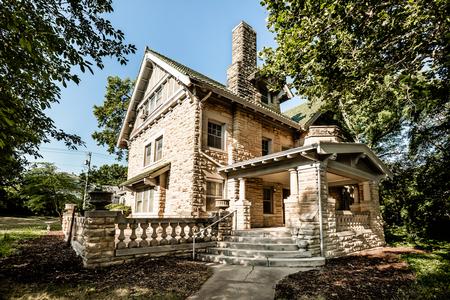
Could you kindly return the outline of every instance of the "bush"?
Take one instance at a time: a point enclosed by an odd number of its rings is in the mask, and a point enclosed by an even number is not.
[[[131,213],[131,207],[123,204],[113,203],[108,205],[104,207],[111,211],[122,211],[122,213],[126,216],[130,215]]]

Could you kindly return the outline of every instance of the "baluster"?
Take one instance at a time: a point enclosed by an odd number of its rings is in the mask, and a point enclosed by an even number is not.
[[[131,229],[130,241],[128,244],[128,248],[134,248],[138,247],[138,244],[136,240],[137,238],[136,231],[136,227],[137,229],[138,225],[134,219],[129,225],[129,226]]]
[[[185,230],[186,224],[182,223],[178,225],[180,226],[180,232],[179,237],[180,235],[179,243],[186,243],[185,235],[186,236]]]
[[[169,223],[163,222],[161,222],[162,231],[161,236],[160,245],[167,245],[169,243],[167,239],[167,228],[169,225]]]
[[[178,241],[176,237],[177,235],[176,233],[177,223],[171,222],[170,225],[171,229],[171,233],[170,236],[171,234],[170,244],[175,245],[173,244],[178,244]]]
[[[127,247],[126,243],[124,242],[125,238],[125,232],[124,232],[127,227],[127,223],[126,222],[122,222],[118,224],[119,233],[118,240],[119,240],[116,246],[117,249],[122,249]]]
[[[158,236],[157,231],[158,226],[159,228],[159,223],[151,223],[150,225],[152,229],[152,233],[151,237],[150,246],[155,246],[159,245],[159,241],[157,239]]]
[[[201,232],[203,233],[197,235],[196,241],[200,242],[204,241],[205,231]],[[204,227],[202,223],[198,223],[196,227],[197,227],[197,232],[200,232]]]
[[[147,239],[147,235],[146,231],[149,226],[149,224],[145,220],[140,223],[140,226],[142,230],[141,240],[139,244],[139,247],[147,247],[149,246],[149,242],[145,239]]]
[[[195,223],[190,222],[192,223],[188,223],[189,228],[187,241],[189,242],[187,243],[192,243],[193,240],[194,230]]]

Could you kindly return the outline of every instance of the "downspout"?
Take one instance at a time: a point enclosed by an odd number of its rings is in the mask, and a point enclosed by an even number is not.
[[[322,257],[326,257],[324,255],[324,249],[323,230],[323,226],[322,205],[322,184],[320,168],[321,168],[321,162],[317,162],[316,165],[318,177],[318,195],[319,205],[318,203],[319,225],[320,245],[320,252]]]

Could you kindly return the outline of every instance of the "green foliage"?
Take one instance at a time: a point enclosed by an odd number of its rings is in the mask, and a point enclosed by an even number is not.
[[[122,211],[125,216],[127,216],[131,214],[131,207],[123,204],[115,203],[111,203],[104,207],[111,211]]]
[[[18,179],[26,161],[24,154],[39,156],[38,145],[47,142],[52,138],[64,141],[67,146],[72,148],[83,143],[79,136],[67,133],[57,128],[51,118],[44,112],[60,99],[60,86],[66,87],[69,82],[80,83],[74,67],[78,67],[81,72],[88,70],[93,73],[93,66],[103,68],[103,58],[114,57],[123,65],[127,62],[126,55],[135,52],[135,46],[124,44],[124,33],[115,29],[104,16],[113,11],[111,0],[93,1],[68,1],[46,0],[24,1],[0,0],[0,134],[0,186],[8,185]]]
[[[269,13],[268,28],[276,34],[277,49],[267,48],[262,51],[262,56],[265,60],[264,72],[270,76],[292,79],[292,85],[299,93],[313,102],[322,102],[324,109],[335,111],[342,119],[347,128],[358,140],[377,148],[392,133],[399,133],[404,126],[408,126],[412,141],[417,141],[426,148],[428,144],[435,147],[441,142],[447,143],[450,108],[448,101],[449,60],[448,51],[450,37],[448,33],[449,23],[447,2],[442,0],[426,1],[348,1],[342,2],[334,0],[323,1],[301,0],[282,1],[274,0],[262,0]]]
[[[108,146],[108,152],[116,155],[118,160],[123,159],[126,155],[125,150],[116,147],[117,141],[128,106],[134,84],[134,81],[127,78],[123,80],[116,76],[110,76],[107,80],[107,84],[105,98],[102,106],[94,106],[94,114],[98,122],[98,126],[101,130],[97,131],[92,134],[93,139],[96,140],[98,145],[104,146]]]
[[[49,163],[43,163],[34,167],[24,174],[24,182],[21,191],[22,196],[26,199],[25,204],[30,210],[39,215],[56,215],[61,216],[65,203],[75,203],[80,204],[81,200],[79,195],[80,187],[78,177],[75,175],[62,172],[58,172],[55,166]]]
[[[418,299],[450,299],[450,257],[449,253],[450,249],[450,245],[448,243],[447,245],[430,253],[414,253],[402,255],[402,256],[408,263],[415,272],[417,277],[417,283],[414,296]]]
[[[108,185],[117,186],[121,183],[125,181],[127,177],[127,167],[117,164],[113,164],[109,165],[103,165],[98,168],[95,166],[92,168],[89,174],[89,182],[91,185],[95,185],[99,186],[104,185]],[[84,186],[86,175],[84,172],[79,175],[82,186]]]
[[[356,141],[367,143],[381,156],[392,163],[391,168],[395,174],[393,179],[384,183],[382,190],[382,201],[385,220],[391,225],[405,226],[412,235],[450,237],[444,230],[450,223],[450,188],[448,183],[450,154],[449,50],[450,38],[448,31],[450,24],[448,2],[443,0],[419,1],[346,1],[326,0],[322,1],[302,0],[262,0],[262,4],[269,10],[268,27],[276,36],[277,48],[265,48],[261,54],[265,62],[262,72],[268,77],[289,78],[297,92],[308,99],[313,105],[322,104],[322,110],[333,111],[346,131],[352,134]]]

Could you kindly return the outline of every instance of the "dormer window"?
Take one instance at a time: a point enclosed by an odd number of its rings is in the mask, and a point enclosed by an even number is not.
[[[261,93],[261,102],[265,104],[272,104],[272,96],[268,90],[266,93]]]

